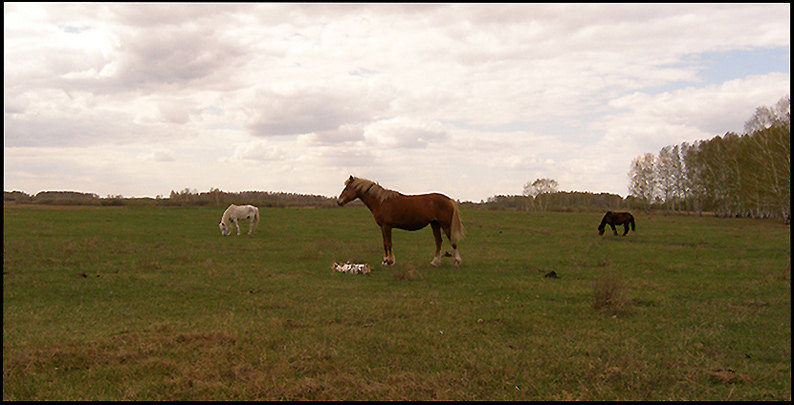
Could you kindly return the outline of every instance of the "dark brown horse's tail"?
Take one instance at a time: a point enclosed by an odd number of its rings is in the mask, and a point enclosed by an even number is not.
[[[634,231],[635,231],[635,223],[634,218],[630,213],[630,220],[631,230]]]
[[[453,206],[453,213],[451,223],[451,243],[456,244],[460,240],[464,238],[464,227],[462,223],[460,218],[458,204],[454,200],[450,199]]]

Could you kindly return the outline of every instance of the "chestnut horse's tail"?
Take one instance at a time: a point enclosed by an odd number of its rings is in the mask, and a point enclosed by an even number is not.
[[[460,218],[458,204],[454,200],[450,199],[453,207],[453,213],[451,223],[451,243],[456,244],[460,240],[464,238],[464,227],[462,223]]]

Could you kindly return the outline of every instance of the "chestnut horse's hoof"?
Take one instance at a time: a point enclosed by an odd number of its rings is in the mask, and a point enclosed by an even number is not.
[[[393,262],[388,260],[384,260],[381,264],[382,266],[386,267],[390,267],[395,263]]]

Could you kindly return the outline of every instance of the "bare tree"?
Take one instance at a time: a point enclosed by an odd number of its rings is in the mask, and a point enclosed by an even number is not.
[[[545,199],[544,194],[549,194],[557,192],[558,184],[556,180],[547,178],[539,178],[531,183],[527,182],[524,186],[523,194],[528,197],[532,197],[535,202],[538,206],[539,210],[543,211],[547,204],[543,203]]]
[[[790,98],[787,94],[779,100],[776,105],[771,107],[765,106],[757,107],[756,111],[752,117],[745,123],[745,131],[747,134],[751,134],[756,131],[770,128],[777,123],[790,123]]]

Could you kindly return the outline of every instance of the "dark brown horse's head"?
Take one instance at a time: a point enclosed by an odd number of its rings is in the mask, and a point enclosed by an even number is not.
[[[345,182],[345,187],[342,191],[337,200],[337,205],[342,206],[358,197],[357,189],[351,185],[354,181],[354,177],[351,175]]]

